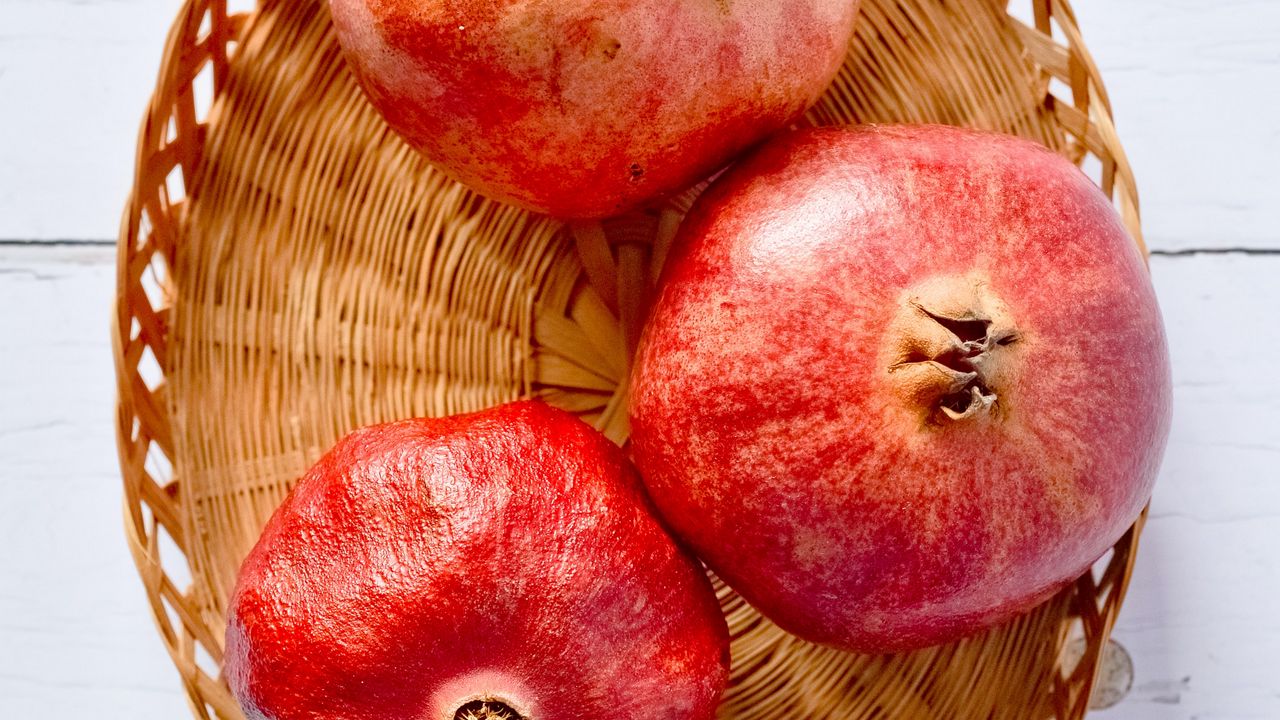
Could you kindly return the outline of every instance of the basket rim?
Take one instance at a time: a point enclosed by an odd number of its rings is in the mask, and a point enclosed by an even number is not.
[[[126,538],[161,638],[180,676],[195,717],[238,717],[239,710],[222,688],[219,674],[207,667],[210,660],[220,666],[219,639],[202,623],[192,594],[173,580],[161,556],[162,544],[174,549],[189,563],[191,536],[182,523],[182,487],[171,471],[149,469],[147,459],[156,453],[171,461],[174,450],[163,379],[169,372],[167,346],[172,296],[163,286],[159,295],[142,280],[145,273],[159,265],[171,269],[186,208],[185,201],[170,202],[166,183],[175,170],[188,182],[199,168],[208,125],[199,115],[193,86],[201,72],[212,71],[215,98],[224,91],[233,51],[254,12],[230,14],[225,0],[184,0],[166,39],[155,88],[139,127],[133,182],[126,204],[117,247],[117,281],[111,321],[113,360],[117,382],[116,431],[124,494],[122,507]],[[1010,19],[1040,75],[1044,103],[1067,134],[1076,162],[1091,154],[1103,159],[1100,188],[1114,201],[1126,226],[1145,258],[1148,254],[1142,238],[1137,185],[1112,119],[1111,102],[1068,0],[1032,0],[1033,24]],[[1138,542],[1147,513],[1145,508],[1130,530],[1115,544],[1113,560],[1099,578],[1089,571],[1077,581],[1073,611],[1093,640],[1075,668],[1054,678],[1053,692],[1061,717],[1083,718],[1100,665],[1100,649],[1110,634],[1132,574]],[[139,367],[148,353],[154,358],[162,378],[149,384]],[[1070,102],[1057,97],[1050,86],[1056,80],[1071,92]]]

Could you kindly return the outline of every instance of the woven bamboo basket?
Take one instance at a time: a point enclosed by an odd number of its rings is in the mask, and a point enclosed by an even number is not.
[[[579,414],[620,442],[626,440],[625,377],[644,308],[672,235],[695,191],[619,220],[570,226],[484,200],[440,175],[390,133],[356,88],[339,54],[323,0],[262,0],[252,13],[229,13],[225,0],[186,0],[168,38],[156,88],[140,132],[134,184],[121,231],[113,334],[118,385],[118,434],[127,536],[161,635],[197,718],[242,718],[220,675],[225,605],[240,561],[293,481],[333,442],[356,426],[395,418],[456,413],[532,394]],[[1062,0],[1013,0],[1032,7],[1006,8],[1000,0],[867,0],[839,79],[806,121],[819,123],[931,121],[993,129],[1032,138],[1083,164],[1115,201],[1135,240],[1141,245],[1136,188],[1110,116],[1109,101],[1068,4]],[[785,634],[718,585],[732,633],[733,680],[720,713],[726,718],[1081,718],[1087,711],[1092,686],[1132,568],[1141,519],[1092,571],[1036,610],[1001,628],[958,643],[894,656],[860,656],[814,647]]]

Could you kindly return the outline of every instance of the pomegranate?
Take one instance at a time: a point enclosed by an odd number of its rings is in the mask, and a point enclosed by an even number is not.
[[[655,719],[711,718],[727,677],[727,630],[713,592],[699,565],[676,546],[654,517],[633,470],[617,448],[577,418],[538,402],[521,402],[478,413],[443,419],[401,421],[360,430],[341,441],[306,474],[273,517],[244,563],[230,606],[225,659],[228,682],[249,718],[359,718],[366,720],[557,720],[611,718]]]
[[[1108,200],[1075,166],[1045,148],[1011,137],[938,126],[810,130],[784,135],[726,174],[697,202],[679,236],[638,352],[630,405],[635,460],[666,520],[720,576],[770,619],[803,638],[857,652],[904,650],[947,641],[1009,619],[1047,598],[1089,568],[1126,530],[1150,496],[1170,423],[1170,370],[1161,318],[1143,260]]]
[[[584,218],[614,214],[698,182],[752,144],[795,119],[821,95],[839,68],[851,36],[858,0],[415,0],[330,0],[339,41],[360,85],[391,127],[452,177],[495,199],[561,217]]]

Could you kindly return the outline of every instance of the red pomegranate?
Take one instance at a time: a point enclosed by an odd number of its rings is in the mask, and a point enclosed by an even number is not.
[[[392,128],[454,178],[491,197],[552,215],[579,218],[607,216],[697,183],[751,144],[795,119],[820,96],[839,68],[851,36],[858,0],[483,0],[330,0],[335,29],[357,79]]]
[[[1047,149],[1013,137],[927,126],[805,130],[781,137],[729,172],[699,200],[682,229],[637,356],[630,407],[635,460],[666,520],[720,576],[767,616],[802,638],[854,651],[903,650],[947,641],[1010,618],[1034,606],[1083,573],[1129,527],[1150,495],[1170,423],[1170,371],[1160,314],[1142,258],[1107,199],[1076,167]]]
[[[521,402],[478,413],[443,419],[394,422],[357,431],[343,440],[310,470],[271,519],[260,540],[245,561],[232,599],[226,639],[226,672],[230,686],[250,719],[359,718],[363,720],[596,720],[604,717],[640,720],[711,718],[727,677],[727,630],[711,587],[698,564],[679,549],[655,519],[633,470],[616,446],[574,417],[538,402]]]

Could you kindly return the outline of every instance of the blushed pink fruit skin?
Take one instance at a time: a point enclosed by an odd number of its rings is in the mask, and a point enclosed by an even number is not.
[[[677,240],[633,370],[630,410],[634,458],[667,523],[730,585],[781,627],[812,641],[856,651],[899,651],[948,641],[1004,621],[1038,604],[1087,570],[1128,528],[1149,498],[1169,431],[1171,396],[1170,368],[1160,315],[1145,263],[1108,200],[1075,166],[1044,148],[1015,138],[940,126],[798,131],[775,140],[721,178],[695,205]],[[994,422],[930,424],[894,390],[890,330],[913,289],[939,278],[972,278],[1004,302],[1020,334],[1017,344],[1003,350],[1011,360]]]
[[[844,59],[859,2],[852,0],[330,0],[334,25],[350,66],[372,102],[396,132],[454,178],[492,198],[562,218],[606,217],[697,183],[751,145],[794,120],[820,97]]]
[[[633,469],[617,447],[577,418],[539,402],[526,401],[450,418],[400,421],[359,430],[342,440],[305,475],[272,518],[242,567],[230,605],[225,664],[229,685],[250,719],[450,720],[466,698],[501,698],[532,720],[594,720],[605,717],[638,720],[711,719],[727,680],[728,634],[714,594],[699,564],[678,547],[656,520]]]

